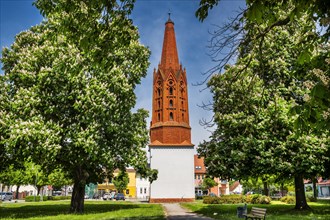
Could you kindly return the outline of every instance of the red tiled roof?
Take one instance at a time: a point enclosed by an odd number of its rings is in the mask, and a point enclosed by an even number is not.
[[[240,182],[239,181],[235,181],[230,187],[229,191],[231,192],[237,188],[239,186]]]
[[[198,174],[204,174],[206,173],[206,169],[204,163],[204,159],[203,157],[199,158],[198,159],[198,155],[194,155],[194,172]]]

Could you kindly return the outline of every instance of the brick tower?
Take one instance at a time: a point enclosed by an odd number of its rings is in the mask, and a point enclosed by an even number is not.
[[[191,142],[191,128],[189,124],[188,97],[186,71],[179,62],[174,27],[174,22],[169,18],[165,25],[165,29],[161,60],[157,70],[155,68],[153,76],[152,119],[150,129],[150,143],[149,147],[151,159],[150,158],[151,169],[158,169],[158,179],[151,184],[150,202],[173,202],[194,201],[194,146]]]

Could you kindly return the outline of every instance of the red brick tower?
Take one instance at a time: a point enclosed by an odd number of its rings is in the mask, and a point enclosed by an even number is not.
[[[165,25],[165,29],[163,46],[161,60],[157,70],[154,70],[153,77],[152,119],[150,129],[150,136],[151,142],[149,146],[150,156],[150,168],[158,170],[158,178],[151,183],[150,192],[150,202],[189,202],[194,201],[194,146],[191,142],[191,128],[189,124],[188,97],[186,71],[180,64],[177,51],[174,27],[173,21],[169,18]]]
[[[191,128],[189,124],[188,97],[186,70],[182,69],[182,65],[179,64],[178,52],[177,51],[175,34],[173,21],[169,18],[165,25],[165,29],[161,61],[158,66],[158,70],[154,69],[153,78],[153,90],[152,119],[150,131],[151,145],[158,145],[156,146],[165,145],[191,145]]]

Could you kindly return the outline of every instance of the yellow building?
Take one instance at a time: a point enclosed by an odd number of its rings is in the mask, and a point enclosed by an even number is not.
[[[127,174],[128,172],[129,182],[127,186],[127,189],[123,192],[125,196],[132,198],[136,198],[136,173],[134,169],[126,169]],[[97,188],[99,193],[99,194],[103,195],[105,192],[109,192],[116,191],[116,189],[113,183],[107,179],[106,179],[104,183],[100,184],[99,183]],[[114,172],[114,176],[117,176],[120,172],[117,168]]]

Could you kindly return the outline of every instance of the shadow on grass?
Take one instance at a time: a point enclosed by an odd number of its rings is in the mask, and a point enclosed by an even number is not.
[[[296,218],[305,219],[311,219],[311,215],[316,219],[330,219],[330,201],[320,201],[316,203],[311,203],[308,205],[312,208],[309,210],[295,210],[294,205],[280,204],[265,205],[257,204],[248,204],[248,212],[250,212],[252,207],[267,208],[267,219],[271,220],[274,219],[298,219]],[[202,205],[193,212],[217,219],[229,220],[232,219],[238,219],[236,215],[237,211],[237,207],[241,206],[243,205],[234,204],[230,205]]]
[[[48,204],[45,202],[40,204],[36,203],[32,204],[26,203],[4,206],[0,207],[0,219],[8,218],[17,219],[25,219],[35,217],[49,217],[53,216],[70,214],[69,211],[70,203],[62,203],[58,204],[54,203]],[[148,212],[148,209],[152,209],[152,205],[144,204],[143,205],[128,203],[109,203],[107,204],[94,202],[96,203],[85,203],[84,210],[84,214],[94,214],[99,213],[112,212],[120,210],[137,209],[142,209]],[[143,217],[143,219],[164,219],[164,216],[152,216],[150,217]],[[141,219],[141,217],[135,217],[133,216],[128,219]],[[109,219],[111,219],[111,214],[109,214]]]

